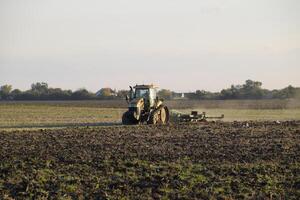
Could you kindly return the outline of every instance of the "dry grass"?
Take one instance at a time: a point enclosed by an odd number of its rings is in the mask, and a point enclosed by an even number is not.
[[[276,99],[272,100],[168,100],[164,103],[173,109],[196,108],[211,108],[234,109],[296,109],[300,108],[300,99],[289,99],[283,100]],[[28,106],[26,105],[39,106],[45,106],[68,107],[81,107],[114,108],[126,108],[127,104],[125,100],[92,100],[90,101],[22,101],[4,102],[0,102],[0,106],[5,105],[21,105]]]
[[[25,101],[20,102],[0,102],[0,128],[9,127],[42,126],[42,125],[51,126],[60,126],[72,124],[93,123],[112,123],[121,121],[121,117],[126,108],[126,101],[55,101],[51,102],[39,101]],[[167,101],[166,103],[171,110],[176,110],[187,113],[192,110],[205,111],[210,116],[218,116],[224,113],[225,117],[224,121],[243,120],[300,120],[300,105],[299,101],[293,100],[239,100],[217,101],[184,101]]]
[[[1,112],[0,113],[0,127],[16,126],[20,126],[51,125],[55,125],[83,123],[115,122],[119,121],[119,117],[123,114],[123,109],[111,108],[104,108],[69,106],[38,105],[12,104],[8,105],[0,105]]]

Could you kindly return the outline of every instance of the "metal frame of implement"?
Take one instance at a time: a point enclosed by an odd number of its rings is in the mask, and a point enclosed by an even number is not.
[[[207,121],[207,119],[222,119],[224,118],[224,114],[220,115],[222,116],[207,117],[205,112],[203,112],[200,114],[199,115],[197,111],[191,111],[191,114],[180,114],[178,117],[179,121],[182,122],[196,122]]]

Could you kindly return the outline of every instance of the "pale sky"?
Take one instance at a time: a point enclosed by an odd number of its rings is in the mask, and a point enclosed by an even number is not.
[[[193,91],[200,89],[215,91],[228,87],[232,84],[241,84],[247,79],[262,81],[265,88],[282,88],[289,85],[300,86],[300,0],[146,0],[4,0],[0,0],[0,85],[7,84],[12,84],[15,88],[28,89],[33,82],[46,81],[50,86],[73,90],[84,87],[92,91],[96,91],[104,86],[119,89],[127,89],[128,85],[139,83],[155,83],[161,87],[178,91]]]

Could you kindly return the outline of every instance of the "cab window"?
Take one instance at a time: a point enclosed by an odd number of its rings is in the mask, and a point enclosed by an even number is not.
[[[149,89],[136,89],[135,93],[135,97],[138,98],[149,98]]]

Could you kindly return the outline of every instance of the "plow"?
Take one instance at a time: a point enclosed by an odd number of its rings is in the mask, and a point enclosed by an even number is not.
[[[223,114],[219,116],[207,116],[205,111],[199,114],[198,111],[191,111],[191,113],[189,114],[184,114],[179,112],[175,112],[173,118],[172,118],[174,122],[207,122],[209,120],[220,120],[224,118],[224,114]]]

